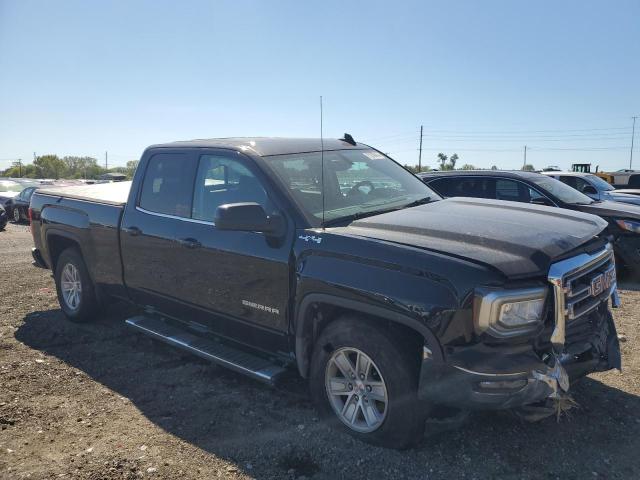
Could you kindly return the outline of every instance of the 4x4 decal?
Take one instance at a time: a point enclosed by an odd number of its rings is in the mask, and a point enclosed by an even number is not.
[[[319,244],[321,243],[322,239],[322,237],[320,237],[309,235],[300,235],[298,238],[307,242],[311,241],[316,243]]]

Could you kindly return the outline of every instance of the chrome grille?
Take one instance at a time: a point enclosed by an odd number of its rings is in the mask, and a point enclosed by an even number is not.
[[[548,279],[553,286],[555,303],[555,326],[550,340],[559,352],[563,349],[567,336],[572,337],[575,332],[567,330],[579,330],[583,325],[585,317],[598,308],[601,303],[609,298],[616,289],[615,264],[612,246],[608,243],[605,248],[592,254],[584,253],[568,259],[555,263],[551,267]]]

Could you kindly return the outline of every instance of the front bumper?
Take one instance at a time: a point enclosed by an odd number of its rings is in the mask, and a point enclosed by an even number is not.
[[[592,339],[581,347],[572,349],[571,355],[567,353],[559,357],[549,355],[543,360],[531,345],[505,346],[477,345],[459,349],[448,357],[448,363],[440,363],[427,358],[422,362],[418,394],[419,398],[430,403],[450,406],[468,410],[509,409],[538,402],[556,394],[559,388],[567,390],[570,382],[592,372],[620,368],[620,353],[616,330],[611,314],[606,305],[593,314],[598,324]]]

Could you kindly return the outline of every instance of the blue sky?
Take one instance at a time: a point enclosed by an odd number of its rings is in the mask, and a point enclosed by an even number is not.
[[[528,160],[538,168],[584,161],[612,170],[628,166],[632,115],[640,115],[640,1],[443,1],[439,2],[249,1],[64,1],[0,0],[0,168],[6,168],[12,159],[30,160],[34,154],[93,155],[102,160],[107,149],[111,166],[137,158],[147,145],[171,140],[229,136],[319,136],[319,95],[324,95],[325,136],[340,137],[344,131],[391,154],[402,163],[417,164],[419,125],[425,125],[423,163],[434,166],[437,152],[458,153],[462,162],[482,167],[518,168],[522,165],[524,144],[529,145]],[[636,141],[635,158],[640,169],[640,142]],[[635,139],[640,139],[640,118]]]

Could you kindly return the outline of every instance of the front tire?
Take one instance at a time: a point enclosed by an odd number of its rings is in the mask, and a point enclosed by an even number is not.
[[[392,333],[363,318],[345,317],[330,324],[322,333],[316,344],[311,364],[310,379],[310,391],[321,417],[332,425],[365,442],[384,447],[401,449],[411,447],[423,437],[427,410],[417,399],[419,356],[413,348],[406,347],[415,343]]]
[[[15,207],[14,206],[13,213],[13,219],[14,223],[20,223],[21,219],[19,208]]]
[[[86,322],[95,318],[98,307],[98,302],[93,284],[89,276],[86,266],[80,253],[76,248],[70,248],[63,251],[57,259],[55,273],[55,280],[58,299],[63,312],[68,319],[75,322]]]

